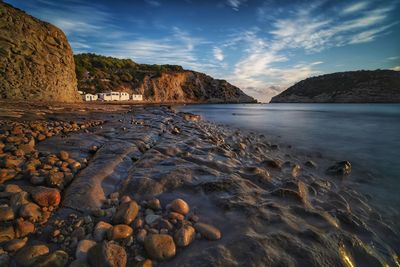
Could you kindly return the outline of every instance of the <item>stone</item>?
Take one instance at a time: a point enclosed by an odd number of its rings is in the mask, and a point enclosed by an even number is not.
[[[155,198],[153,199],[152,199],[148,202],[148,206],[153,210],[158,211],[156,210],[161,210],[161,204],[159,199]]]
[[[58,206],[61,200],[61,196],[60,191],[54,188],[49,188],[41,186],[39,186],[34,189],[32,193],[32,197],[34,201],[38,204],[43,207],[56,206]]]
[[[316,168],[317,166],[317,165],[314,161],[310,160],[308,160],[304,165],[309,168]]]
[[[25,220],[21,218],[17,218],[19,219],[15,220],[15,233],[17,238],[25,237],[26,236],[35,231],[35,225],[29,221],[25,221]]]
[[[158,221],[160,221],[162,217],[160,215],[150,214],[145,217],[145,221],[148,225],[152,226],[158,223]]]
[[[8,242],[7,243],[4,248],[7,252],[15,252],[19,250],[25,246],[28,240],[28,238],[24,238],[22,239],[14,239]]]
[[[125,267],[127,262],[127,255],[125,250],[123,247],[111,242],[104,241],[101,243],[97,244],[90,249],[88,253],[88,261],[91,266],[102,267]]]
[[[170,209],[173,211],[181,214],[184,215],[188,214],[190,210],[189,206],[184,200],[180,199],[176,199],[170,203]]]
[[[144,229],[140,229],[137,234],[136,237],[137,241],[141,243],[144,243],[144,241],[147,235],[147,231]]]
[[[44,255],[49,253],[49,249],[46,245],[42,244],[37,244],[33,245],[30,245],[26,246],[20,250],[15,254],[15,259],[17,263],[21,266],[25,267],[32,266],[34,262],[38,259],[39,256]]]
[[[69,159],[69,153],[65,151],[60,151],[58,156],[61,160],[66,161]]]
[[[29,200],[29,195],[27,192],[23,191],[21,192],[19,192],[12,195],[10,199],[10,205],[14,211],[14,212],[18,212],[21,207],[26,204],[30,203]]]
[[[343,176],[345,175],[349,175],[351,172],[352,167],[350,162],[348,161],[340,161],[342,162],[338,162],[334,165],[328,168],[326,172],[329,174],[334,175],[339,175]]]
[[[144,246],[148,255],[153,259],[160,261],[163,261],[175,256],[176,252],[176,247],[173,239],[170,235],[160,234],[151,234],[146,237],[144,242]]]
[[[221,238],[221,234],[220,230],[213,226],[208,224],[197,222],[199,223],[194,224],[194,227],[196,230],[198,232],[204,237],[209,240],[217,240]]]
[[[70,46],[64,33],[56,27],[32,17],[21,10],[17,9],[6,3],[0,2],[0,9],[2,12],[0,18],[0,23],[2,30],[2,42],[0,46],[0,69],[4,70],[0,78],[0,94],[3,99],[24,100],[71,102],[81,101],[77,88],[77,84],[73,54]],[[3,40],[12,40],[11,43]],[[27,62],[22,65],[21,62]]]
[[[174,220],[183,221],[185,217],[183,217],[185,216],[181,214],[176,212],[170,212],[169,215],[169,219]]]
[[[42,216],[42,213],[40,207],[34,203],[30,202],[29,203],[22,206],[21,207],[19,210],[19,215],[24,218],[27,219],[28,219],[34,222],[39,220]]]
[[[46,181],[47,181],[47,185],[52,187],[56,187],[60,189],[63,189],[64,187],[64,173],[62,172],[52,172],[54,173],[50,173]]]
[[[14,212],[12,208],[7,206],[4,206],[0,207],[0,222],[9,221],[14,219]]]
[[[94,230],[93,233],[93,234],[95,241],[99,242],[103,241],[106,236],[108,231],[113,227],[112,225],[108,223],[103,221],[99,221],[96,225]]]
[[[17,193],[23,191],[20,186],[19,186],[15,184],[10,184],[6,185],[6,186],[4,190],[4,192]]]
[[[9,225],[3,225],[5,226],[0,226],[0,243],[4,242],[5,241],[9,241],[15,238],[15,234],[13,226]]]
[[[123,239],[127,238],[133,234],[133,229],[129,226],[124,224],[120,224],[112,227],[108,232],[108,239],[111,240],[116,240]]]
[[[75,255],[76,259],[84,261],[88,260],[87,259],[87,255],[89,250],[95,245],[96,245],[96,242],[92,240],[85,239],[80,241],[79,242],[76,249]]]
[[[122,203],[118,208],[113,218],[113,223],[118,224],[131,224],[133,221],[137,216],[139,209],[139,208],[138,204],[134,201],[129,201],[131,202]]]
[[[146,259],[144,260],[139,262],[134,266],[137,267],[153,267],[153,264],[151,260],[150,259]]]
[[[7,181],[13,179],[17,174],[15,170],[13,169],[0,169],[0,184],[2,184]]]
[[[55,251],[55,252],[39,256],[35,261],[33,265],[33,267],[65,267],[68,261],[68,255],[65,251],[61,250],[60,250]]]
[[[72,261],[70,265],[68,266],[71,267],[89,267],[88,263],[86,262],[88,261],[77,260],[77,259],[73,261]]]
[[[192,226],[188,225],[184,225],[179,229],[177,230],[174,236],[174,239],[177,246],[181,247],[185,247],[189,245],[195,238],[196,233],[194,228]]]

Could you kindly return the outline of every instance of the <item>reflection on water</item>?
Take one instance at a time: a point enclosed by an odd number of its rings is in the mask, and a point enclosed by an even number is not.
[[[356,169],[365,171],[364,183],[360,185],[360,190],[372,196],[375,201],[379,200],[380,204],[388,204],[397,209],[400,205],[400,183],[399,179],[400,173],[400,104],[230,104],[228,105],[191,105],[179,108],[184,111],[201,114],[205,119],[244,129],[253,130],[267,135],[271,138],[290,145],[299,150],[311,152],[319,151],[324,157],[339,160],[350,160]]]

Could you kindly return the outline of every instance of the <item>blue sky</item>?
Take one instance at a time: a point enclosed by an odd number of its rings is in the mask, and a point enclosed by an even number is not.
[[[122,58],[130,58],[139,63],[164,64],[178,64],[186,68],[206,73],[217,78],[225,79],[261,101],[267,101],[272,97],[296,82],[308,77],[332,72],[365,69],[400,69],[400,1],[396,0],[319,1],[283,0],[226,0],[204,1],[186,0],[178,1],[146,0],[124,1],[117,0],[109,1],[102,0],[92,1],[64,0],[5,0],[9,3],[43,20],[53,23],[65,32],[75,53],[90,52]]]

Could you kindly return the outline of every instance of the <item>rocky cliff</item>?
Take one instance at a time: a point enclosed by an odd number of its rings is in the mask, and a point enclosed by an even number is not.
[[[271,103],[326,103],[330,102],[335,103],[371,103],[400,102],[400,72],[389,70],[377,70],[373,71],[355,71],[335,73],[309,78],[299,82],[271,99]]]
[[[20,10],[0,1],[0,99],[27,100],[56,101],[68,102],[79,101],[80,99],[77,89],[77,84],[75,72],[75,66],[71,48],[64,34],[61,30],[50,24],[39,20],[27,14]]]
[[[109,91],[124,91],[129,93],[142,94],[146,101],[159,102],[196,102],[194,103],[205,102],[244,103],[255,102],[255,99],[245,94],[238,88],[223,80],[214,79],[206,74],[188,70],[184,70],[181,66],[171,65],[156,65],[138,64],[128,59],[119,59],[91,54],[80,54],[75,57],[79,89],[86,92],[95,93]]]

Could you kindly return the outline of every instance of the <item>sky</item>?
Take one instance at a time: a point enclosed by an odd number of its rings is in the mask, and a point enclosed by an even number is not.
[[[126,1],[118,0],[108,1],[104,0],[90,1],[66,0],[5,0],[10,4],[23,10],[32,15],[57,26],[65,32],[75,54],[89,52],[121,58],[130,58],[138,63],[159,64],[178,64],[187,69],[203,72],[219,79],[224,79],[240,88],[246,93],[264,102],[300,80],[314,76],[334,72],[367,69],[389,69],[400,70],[400,0],[345,0],[339,1],[305,0],[197,0],[136,0]]]

